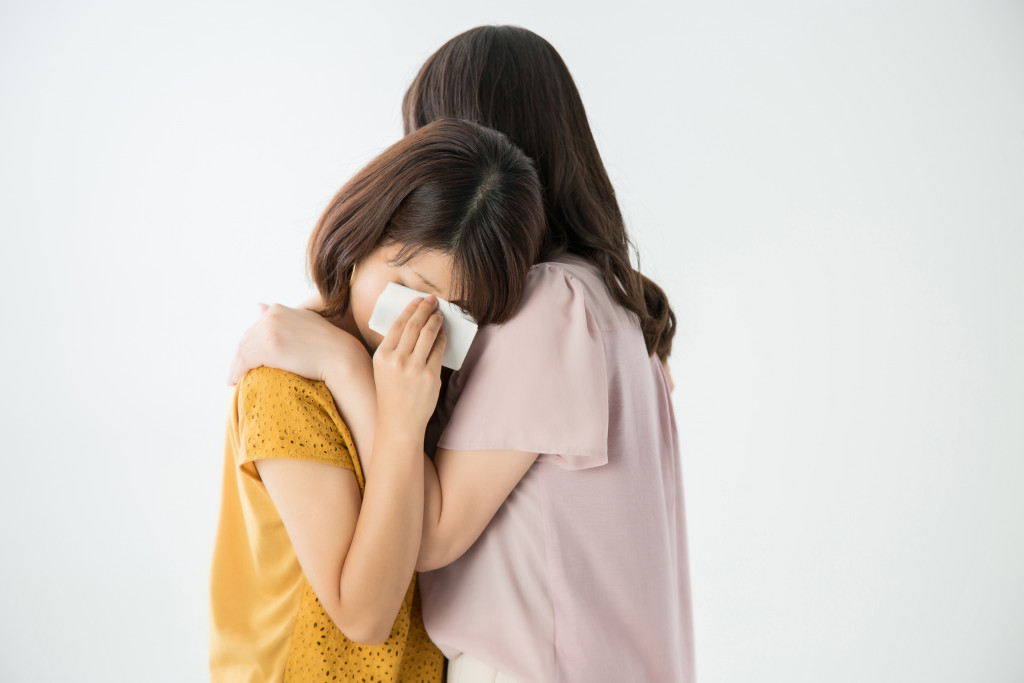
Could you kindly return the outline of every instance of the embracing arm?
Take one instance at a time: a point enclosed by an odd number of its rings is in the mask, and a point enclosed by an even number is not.
[[[417,569],[426,570],[446,565],[461,556],[479,536],[502,503],[536,458],[536,454],[513,451],[453,451],[439,449],[433,462],[424,457],[419,487],[407,490],[424,492],[422,528],[423,539]],[[236,381],[248,369],[266,363],[327,384],[342,416],[349,424],[361,454],[378,453],[376,442],[372,451],[363,447],[356,426],[377,423],[376,401],[353,400],[351,367],[346,360],[350,337],[313,312],[276,305],[269,307],[262,318],[246,333],[235,356],[229,381]],[[367,492],[364,510],[376,499],[384,505],[389,496],[372,496],[369,486],[377,480],[377,458],[373,455],[373,474],[367,476]],[[351,417],[368,408],[373,410],[373,415],[362,420]],[[369,471],[368,458],[363,458],[364,472]],[[360,384],[366,373],[356,376],[355,383]],[[374,431],[362,439],[372,443]],[[378,433],[395,436],[387,428]],[[413,502],[406,496],[404,504]]]
[[[458,451],[438,449],[433,462],[428,458],[424,458],[425,509],[423,519],[422,539],[416,567],[418,571],[428,571],[445,566],[462,556],[479,537],[500,507],[537,458],[539,454],[516,451]]]

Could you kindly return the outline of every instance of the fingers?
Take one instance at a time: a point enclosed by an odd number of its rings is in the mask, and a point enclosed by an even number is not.
[[[436,297],[430,296],[421,301],[407,322],[401,337],[395,350],[402,355],[412,355],[423,330],[437,306]],[[431,336],[436,336],[436,327]]]
[[[243,349],[240,343],[232,359],[229,370],[227,380],[228,385],[234,385],[238,383],[244,373],[247,366]]]
[[[438,310],[436,297],[430,296],[412,300],[394,322],[377,351],[393,352],[399,357],[406,356],[417,365],[436,365],[439,372],[440,364],[440,356],[435,361],[433,357],[438,347],[438,342],[443,336],[443,314]],[[444,344],[440,343],[440,353],[443,357]]]
[[[239,361],[236,356],[232,361],[228,371],[227,380],[227,386],[234,386],[239,381],[237,376],[239,371],[238,364],[239,366]]]
[[[249,370],[260,365],[252,362],[252,357],[258,355],[259,351],[265,344],[263,327],[257,323],[248,329],[238,344],[229,369],[228,385],[236,385]]]
[[[426,364],[432,348],[435,346],[435,340],[439,339],[443,330],[443,313],[439,310],[435,310],[429,317],[423,327],[419,334],[412,352],[412,358],[422,364]]]
[[[259,365],[251,362],[249,356],[253,354],[254,350],[266,345],[266,334],[265,329],[267,321],[267,313],[272,309],[278,313],[287,307],[277,304],[269,305],[264,303],[258,303],[257,306],[261,317],[246,330],[239,342],[229,368],[227,380],[228,385],[236,385],[247,371]]]
[[[447,335],[442,327],[436,336],[436,340],[432,346],[426,360],[427,367],[433,372],[439,374],[447,342]]]
[[[391,350],[397,348],[405,330],[407,323],[418,309],[420,304],[424,300],[421,296],[410,302],[395,320],[379,346],[380,349]]]

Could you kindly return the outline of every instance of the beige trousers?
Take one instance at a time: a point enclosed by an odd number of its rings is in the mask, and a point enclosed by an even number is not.
[[[509,676],[501,673],[488,665],[466,654],[462,654],[450,660],[448,667],[447,683],[517,683],[517,681]]]

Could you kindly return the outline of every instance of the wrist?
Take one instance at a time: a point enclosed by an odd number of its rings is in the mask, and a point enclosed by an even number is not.
[[[381,418],[378,412],[378,422],[374,440],[375,444],[386,445],[389,450],[419,452],[423,451],[424,430],[405,423],[389,422]]]

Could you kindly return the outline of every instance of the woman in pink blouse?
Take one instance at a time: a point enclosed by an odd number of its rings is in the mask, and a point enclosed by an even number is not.
[[[427,632],[450,660],[449,681],[694,681],[692,624],[683,497],[677,437],[665,367],[674,331],[674,316],[662,290],[631,267],[628,235],[571,74],[553,47],[535,33],[516,27],[478,27],[453,38],[427,60],[402,102],[406,134],[440,117],[469,119],[504,133],[536,162],[545,194],[547,233],[541,262],[532,268],[522,303],[510,322],[481,329],[460,371],[452,375],[437,413],[440,437],[432,460],[425,457],[426,505],[418,562]],[[233,377],[259,365],[270,365],[322,380],[346,360],[317,315],[301,310],[276,308],[277,314],[256,324],[240,345]]]

